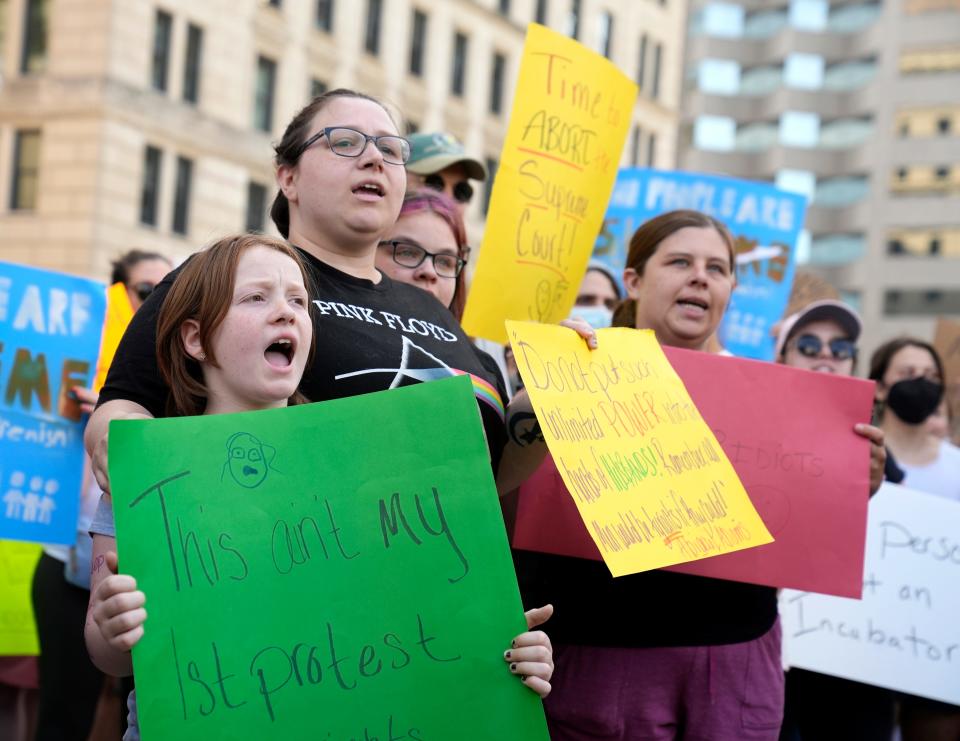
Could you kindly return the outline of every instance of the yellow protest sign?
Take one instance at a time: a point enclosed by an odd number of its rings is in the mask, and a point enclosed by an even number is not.
[[[638,87],[608,60],[571,39],[532,23],[528,28],[509,128],[499,163],[479,259],[462,322],[467,333],[504,343],[504,319],[558,322],[569,314],[610,198]]]
[[[518,366],[552,456],[590,534],[614,577],[758,546],[773,540],[750,500],[735,471],[650,330],[618,328],[598,330],[599,349],[590,351],[578,334],[564,327],[507,321],[507,330]]]
[[[40,545],[15,541],[0,541],[0,655],[38,655],[39,647],[31,600],[31,588],[34,571],[42,550]]]
[[[134,311],[127,293],[126,287],[121,281],[110,286],[107,290],[107,309],[105,317],[100,352],[97,363],[97,369],[93,386],[94,390],[99,391],[105,382],[108,371],[122,336],[133,316]]]

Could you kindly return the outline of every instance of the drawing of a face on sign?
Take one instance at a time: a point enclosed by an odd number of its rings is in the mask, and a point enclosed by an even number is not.
[[[266,446],[257,438],[249,433],[239,432],[232,435],[226,442],[227,460],[224,466],[224,473],[228,470],[235,482],[246,488],[254,488],[259,486],[265,479],[276,451],[270,446]]]

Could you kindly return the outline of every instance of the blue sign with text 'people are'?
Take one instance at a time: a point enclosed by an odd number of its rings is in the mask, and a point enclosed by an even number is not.
[[[804,222],[806,200],[803,196],[778,189],[772,185],[707,174],[635,168],[620,170],[593,256],[610,267],[615,275],[621,275],[625,265],[630,237],[643,222],[660,214],[679,209],[693,209],[715,217],[729,228],[735,240],[738,281],[719,332],[719,340],[733,355],[768,360],[773,358],[775,340],[771,330],[786,308],[794,277],[796,245]]]
[[[90,387],[95,372],[105,311],[105,285],[73,276],[0,261],[0,538],[51,543],[74,543],[83,465],[82,419],[78,403],[70,394],[73,387]]]

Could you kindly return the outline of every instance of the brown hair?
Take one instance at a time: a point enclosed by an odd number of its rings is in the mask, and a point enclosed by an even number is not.
[[[294,117],[287,126],[280,142],[274,146],[275,156],[274,162],[276,167],[296,165],[302,154],[302,148],[309,135],[313,120],[331,101],[337,98],[356,98],[370,101],[382,107],[390,119],[395,122],[393,117],[382,102],[369,95],[346,88],[339,88],[325,92],[314,98],[302,109]],[[289,226],[290,218],[289,201],[279,188],[270,210],[270,215],[280,234],[286,239],[289,235]]]
[[[906,336],[890,340],[878,347],[871,356],[868,379],[875,380],[878,384],[882,383],[893,357],[901,350],[907,347],[916,347],[927,351],[933,359],[942,383],[945,378],[945,373],[941,358],[933,345],[922,340]]]
[[[450,228],[457,244],[458,256],[466,262],[471,251],[467,243],[466,229],[462,218],[453,201],[443,193],[426,188],[422,188],[407,193],[402,204],[398,219],[410,214],[426,211],[432,212],[442,219]],[[465,265],[457,277],[453,298],[449,308],[457,320],[461,322],[466,300]]]
[[[206,354],[206,362],[217,364],[212,339],[227,314],[232,301],[237,266],[243,253],[252,247],[267,247],[293,259],[303,276],[305,286],[310,286],[309,278],[302,260],[295,250],[283,241],[262,235],[233,235],[221,239],[195,255],[184,265],[165,298],[158,317],[156,348],[159,370],[170,391],[167,403],[167,413],[184,416],[202,414],[206,405],[207,393],[199,363],[185,351],[181,335],[181,327],[189,318],[197,321],[200,328],[200,340]],[[289,400],[290,405],[307,402],[298,390]],[[311,340],[310,355],[315,344]]]
[[[657,216],[645,222],[639,227],[630,239],[626,267],[634,269],[641,277],[647,263],[665,239],[683,228],[712,228],[719,234],[729,251],[731,273],[735,276],[735,250],[733,237],[723,223],[708,215],[694,210],[675,210]],[[615,309],[611,326],[635,328],[636,316],[636,300],[627,297]]]
[[[169,258],[157,252],[138,250],[140,249],[132,249],[122,255],[116,260],[111,263],[111,284],[122,283],[128,286],[130,272],[138,263],[146,261],[161,261],[173,267]]]

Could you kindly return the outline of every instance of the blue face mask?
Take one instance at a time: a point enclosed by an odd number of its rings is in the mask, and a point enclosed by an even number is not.
[[[570,319],[580,319],[586,322],[595,329],[607,328],[611,326],[613,316],[612,311],[602,306],[574,306],[571,311]]]

